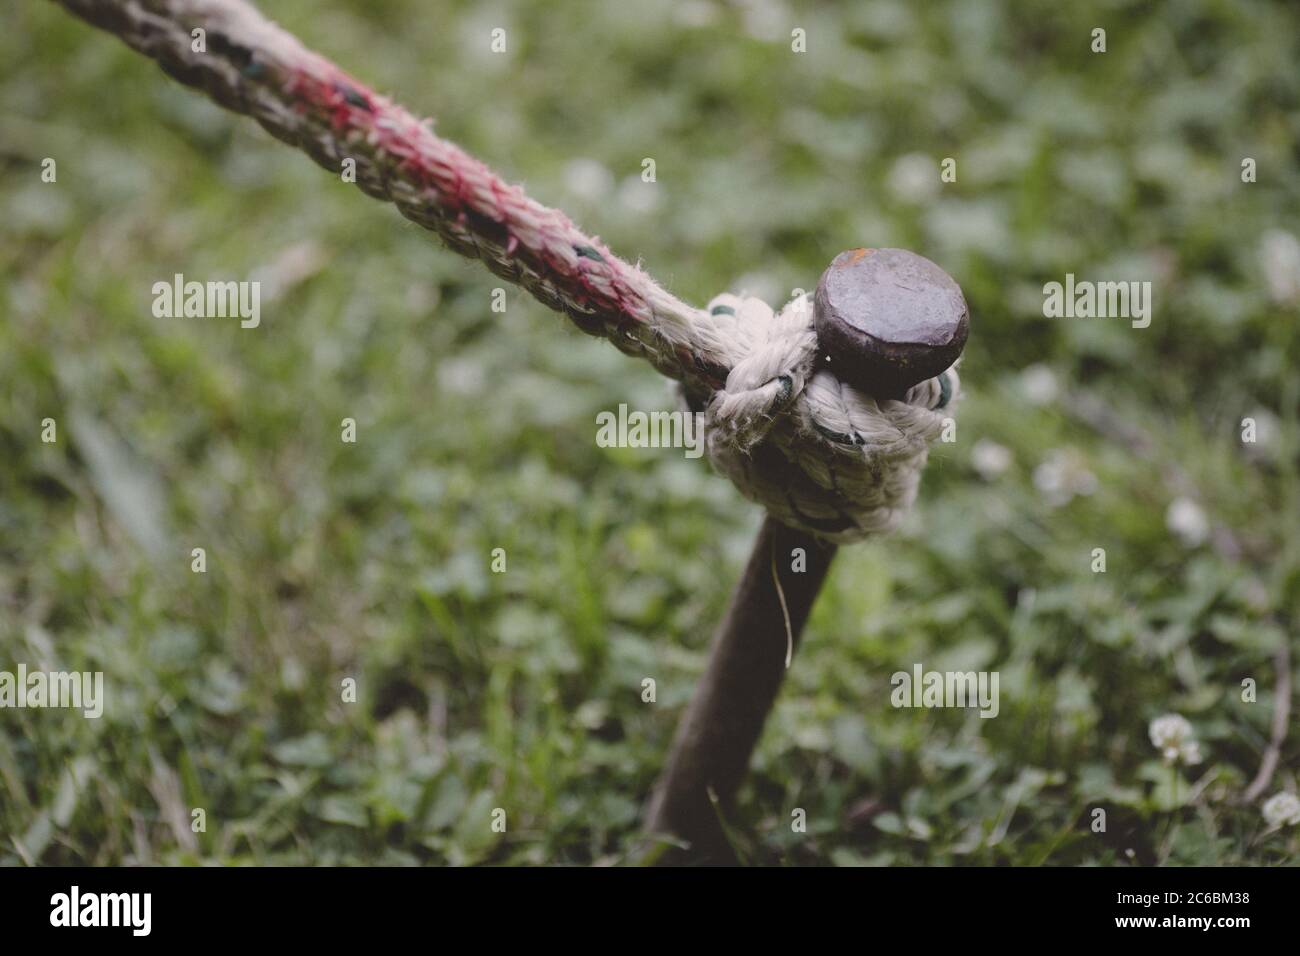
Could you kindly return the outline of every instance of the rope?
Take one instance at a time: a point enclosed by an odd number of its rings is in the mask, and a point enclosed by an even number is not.
[[[575,226],[564,213],[540,204],[454,144],[435,135],[431,125],[355,80],[264,17],[245,0],[57,0],[62,6],[158,62],[167,73],[233,111],[253,117],[269,132],[337,174],[347,158],[355,161],[357,185],[367,194],[393,203],[406,218],[436,233],[457,253],[480,260],[495,274],[521,286],[546,306],[564,313],[584,332],[603,337],[680,383],[686,405],[706,415],[708,458],[746,494],[783,522],[841,543],[893,528],[912,503],[929,445],[942,429],[940,410],[957,389],[954,370],[911,389],[902,401],[879,402],[839,381],[819,360],[810,300],[802,296],[777,313],[760,300],[720,295],[705,312],[683,302]],[[192,30],[204,29],[205,50],[196,52]]]

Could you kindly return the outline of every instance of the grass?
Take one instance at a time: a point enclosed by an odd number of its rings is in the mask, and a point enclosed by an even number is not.
[[[361,78],[438,119],[438,128],[694,301],[743,287],[774,302],[812,283],[837,251],[859,245],[911,247],[959,280],[974,314],[956,442],[935,448],[917,511],[901,534],[842,551],[762,740],[733,826],[748,860],[797,864],[1272,864],[1293,860],[1300,839],[1236,800],[1259,766],[1274,708],[1275,654],[1300,616],[1300,387],[1294,230],[1300,197],[1300,14],[1280,4],[1194,0],[1179,5],[998,3],[496,4],[285,0],[268,12]],[[637,820],[760,516],[702,464],[659,451],[597,448],[597,411],[671,406],[664,381],[511,289],[505,314],[489,310],[495,279],[241,120],[227,115],[51,3],[22,3],[0,14],[0,668],[103,670],[109,703],[98,721],[51,709],[0,712],[0,863],[622,863],[645,848]],[[174,275],[264,280],[263,324],[153,318],[150,287]],[[890,674],[921,662],[929,669],[997,669],[1003,692],[999,717],[889,706]],[[1154,322],[1044,319],[1041,286],[1064,276],[1153,279]],[[1172,711],[1193,722],[1205,761],[1171,769],[1146,738],[1150,719]],[[1296,789],[1300,736],[1292,725],[1270,793]],[[486,53],[490,29],[508,28],[508,56]],[[791,27],[807,29],[808,54],[790,52]],[[957,158],[957,182],[939,183],[942,158]],[[1095,26],[1107,28],[1108,52],[1089,52]],[[339,441],[344,417],[358,422],[357,444]],[[656,159],[657,184],[640,183],[643,158]],[[1258,182],[1241,182],[1242,157],[1257,160]],[[40,182],[43,158],[57,160],[57,184]],[[1245,417],[1259,422],[1260,441],[1241,442]],[[55,419],[58,442],[40,442],[43,419]],[[643,678],[657,680],[657,702],[641,701]]]

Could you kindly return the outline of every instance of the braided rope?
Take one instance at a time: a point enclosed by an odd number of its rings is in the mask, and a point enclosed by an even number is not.
[[[170,75],[233,111],[250,116],[275,136],[337,174],[347,158],[355,161],[357,185],[367,194],[393,203],[405,217],[438,234],[454,252],[480,260],[495,274],[521,286],[546,306],[566,314],[582,331],[608,339],[624,352],[646,359],[661,373],[680,382],[688,406],[706,413],[708,455],[714,466],[784,523],[842,542],[893,528],[913,502],[929,444],[938,436],[944,419],[938,412],[957,388],[954,370],[915,387],[900,401],[878,401],[840,382],[819,360],[810,302],[803,296],[776,313],[760,300],[721,295],[702,311],[675,298],[639,268],[616,257],[598,239],[584,234],[562,213],[534,200],[401,107],[361,84],[258,13],[246,0],[57,0],[62,6],[158,62]],[[203,52],[195,51],[192,33],[198,27],[206,33]]]

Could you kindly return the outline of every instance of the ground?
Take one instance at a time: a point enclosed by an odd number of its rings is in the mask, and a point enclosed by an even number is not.
[[[696,303],[729,289],[783,301],[847,247],[898,245],[931,257],[962,284],[973,315],[954,441],[935,448],[916,510],[901,533],[842,551],[762,740],[732,827],[744,860],[793,864],[1269,864],[1294,858],[1300,839],[1237,799],[1260,768],[1278,701],[1279,647],[1294,641],[1300,606],[1297,260],[1300,10],[1280,4],[1194,0],[1173,5],[1004,3],[446,3],[283,0],[263,9],[360,78],[437,120],[437,128]],[[104,671],[110,698],[100,720],[40,709],[0,712],[0,863],[620,863],[644,850],[637,819],[761,516],[725,482],[678,453],[597,447],[595,416],[604,409],[673,407],[663,379],[512,289],[504,315],[488,308],[498,281],[399,217],[45,0],[0,12],[0,665]],[[262,323],[153,317],[150,288],[176,274],[263,281]],[[892,708],[890,675],[914,666],[999,672],[1000,714]],[[1045,318],[1042,285],[1066,277],[1152,281],[1153,320]],[[1167,765],[1147,734],[1162,714],[1186,716],[1201,747],[1197,765]],[[1293,717],[1268,794],[1296,789],[1300,734]],[[488,52],[496,26],[507,29],[507,54]],[[357,443],[339,440],[345,417],[357,420]],[[41,182],[44,158],[57,160],[57,183]]]

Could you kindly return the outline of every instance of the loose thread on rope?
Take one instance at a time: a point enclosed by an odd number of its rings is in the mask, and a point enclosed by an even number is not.
[[[791,666],[794,646],[794,637],[787,603],[777,568],[775,539],[773,540],[770,558],[771,562],[771,573],[781,608],[787,639],[786,653],[784,660],[784,665],[787,670]]]

